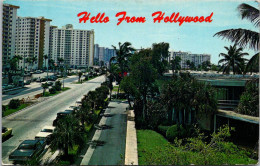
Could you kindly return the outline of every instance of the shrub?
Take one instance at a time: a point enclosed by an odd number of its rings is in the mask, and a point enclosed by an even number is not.
[[[55,94],[56,92],[56,88],[55,87],[51,87],[53,88],[49,89],[49,93],[51,94]]]
[[[4,112],[6,111],[7,107],[6,105],[2,105],[2,116],[4,116]]]
[[[56,81],[55,84],[55,89],[58,91],[62,90],[61,89],[62,83],[60,81]]]
[[[172,125],[174,126],[169,127],[166,133],[166,138],[170,141],[174,141],[174,140],[176,137],[181,138],[185,136],[186,134],[186,130],[181,126],[180,126],[179,130],[177,125]]]
[[[166,133],[167,131],[171,126],[167,126],[159,125],[158,128],[158,132],[164,136],[166,137]]]
[[[8,107],[11,109],[15,109],[19,107],[20,105],[20,100],[18,99],[13,99],[9,102]]]

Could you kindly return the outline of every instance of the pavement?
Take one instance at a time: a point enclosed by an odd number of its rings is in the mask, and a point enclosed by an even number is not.
[[[127,128],[126,141],[125,158],[125,165],[138,165],[138,157],[137,142],[137,138],[135,125],[134,116],[135,118],[134,110],[130,110],[128,113]]]
[[[79,100],[86,94],[90,91],[100,86],[100,85],[105,79],[104,75],[91,80],[86,82],[82,84],[71,84],[72,88],[59,94],[51,97],[46,100],[36,104],[17,113],[10,115],[7,117],[2,118],[2,125],[9,128],[13,128],[13,133],[11,137],[2,143],[2,163],[7,164],[13,164],[8,159],[9,154],[24,140],[30,139],[34,139],[35,135],[41,130],[43,126],[52,125],[53,120],[55,119],[58,112],[63,111],[73,105],[75,105],[75,102]]]
[[[18,90],[11,91],[4,95],[2,95],[2,103],[3,105],[7,105],[11,99],[16,99],[28,98],[28,95],[31,99],[32,98],[37,94],[42,93],[43,89],[41,86],[41,83],[35,82],[34,82],[29,85],[27,85],[23,88]],[[64,79],[65,86],[68,87],[72,87],[73,85],[69,84],[72,82],[78,79],[78,76],[69,76],[68,78]],[[63,80],[60,81],[63,82]]]
[[[80,165],[123,165],[124,163],[125,154],[126,138],[127,119],[127,115],[126,108],[128,107],[128,103],[125,101],[126,102],[118,101],[111,101],[109,104],[108,108],[106,109],[105,113],[109,113],[111,115],[108,117],[104,117],[104,115],[100,121],[99,125],[105,125],[109,126],[109,128],[100,130],[96,130],[96,131],[92,139],[92,141],[96,140],[100,141],[104,141],[104,145],[95,147],[89,146],[87,152],[84,156],[82,160]]]

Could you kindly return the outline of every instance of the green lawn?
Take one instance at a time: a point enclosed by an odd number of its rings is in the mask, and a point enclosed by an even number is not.
[[[57,91],[53,94],[48,93],[50,92],[45,92],[44,96],[42,97],[47,97],[56,95],[62,92],[70,89],[69,87],[65,87],[60,90],[62,91]]]
[[[188,165],[192,164],[199,165],[217,165],[230,164],[228,165],[242,164],[246,165],[251,164],[256,164],[257,160],[250,159],[246,154],[246,152],[242,150],[236,151],[232,151],[232,148],[230,149],[228,144],[225,145],[229,152],[208,152],[205,156],[200,152],[193,152],[186,149],[182,149],[174,146],[167,141],[163,136],[156,132],[151,130],[137,130],[138,152],[138,157],[139,165]]]
[[[5,111],[3,116],[6,116],[18,111],[30,105],[31,104],[22,104],[16,109],[9,109],[7,105],[7,107],[6,111]]]

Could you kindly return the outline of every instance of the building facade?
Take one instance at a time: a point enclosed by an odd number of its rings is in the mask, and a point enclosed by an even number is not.
[[[169,60],[175,59],[176,56],[179,56],[181,59],[181,63],[180,61],[181,68],[186,69],[190,67],[187,64],[188,59],[189,61],[194,63],[196,67],[197,67],[203,63],[204,62],[209,61],[210,63],[211,59],[211,55],[209,54],[193,54],[189,52],[180,52],[182,51],[177,52],[171,51],[170,54],[170,58]]]
[[[16,38],[15,51],[15,55],[23,57],[19,64],[19,68],[24,68],[28,70],[35,69],[41,69],[45,67],[46,66],[45,62],[44,55],[48,55],[49,51],[49,45],[50,27],[50,23],[52,20],[41,17],[35,18],[37,17],[17,17],[16,24]]]
[[[93,66],[94,56],[94,30],[83,30],[73,29],[73,27],[71,24],[67,24],[67,25],[62,27],[61,29],[57,28],[51,28],[50,41],[50,48],[51,48],[49,52],[50,56],[55,62],[55,63],[59,64],[59,63],[58,59],[61,58],[65,61],[63,63],[69,66],[74,67],[82,67]]]
[[[114,49],[103,47],[99,47],[99,45],[97,44],[95,44],[95,60],[98,61],[98,64],[101,65],[101,63],[104,63],[104,65],[108,65],[111,58],[115,56],[116,56],[116,51]]]
[[[8,4],[3,4],[3,11],[2,30],[2,63],[3,71],[8,68],[10,67],[8,62],[14,55],[15,57],[15,46],[16,28],[16,23],[17,11],[19,8],[19,6],[16,6]]]

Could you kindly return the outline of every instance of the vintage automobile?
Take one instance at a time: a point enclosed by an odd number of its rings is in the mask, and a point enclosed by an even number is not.
[[[57,124],[59,120],[64,118],[64,117],[73,113],[75,111],[73,110],[66,110],[63,112],[58,112],[57,115],[56,119],[53,121],[53,126],[57,126]]]
[[[12,132],[12,128],[2,127],[2,140],[3,140],[11,136]]]
[[[50,139],[51,134],[54,132],[55,127],[53,126],[44,126],[40,132],[35,136],[35,140],[39,140],[46,141],[47,144],[49,144],[51,140]]]
[[[45,145],[45,141],[35,140],[25,140],[19,145],[17,149],[12,152],[9,156],[9,160],[12,161],[18,162],[21,161],[26,161],[31,159],[35,157],[38,157],[44,150],[46,143]]]

